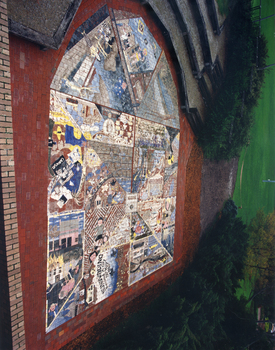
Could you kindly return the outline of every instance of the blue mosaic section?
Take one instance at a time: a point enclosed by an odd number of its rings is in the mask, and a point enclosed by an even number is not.
[[[161,57],[156,67],[152,77],[149,85],[144,95],[141,103],[136,114],[138,116],[149,120],[154,122],[163,124],[167,126],[179,129],[179,123],[178,104],[177,93],[175,85],[170,71],[169,66],[164,53],[162,53]]]
[[[49,253],[48,262],[47,294],[47,327],[49,327],[61,309],[63,309],[64,305],[71,296],[75,287],[79,282],[82,277],[83,267],[83,244],[84,212],[76,212],[68,214],[55,216],[49,218],[49,236],[48,249]]]
[[[62,79],[62,86],[60,91],[77,97],[81,97],[91,102],[96,100],[95,94],[103,94],[107,92],[107,96],[102,97],[102,103],[107,106],[130,114],[134,114],[128,86],[126,83],[126,79],[119,55],[115,56],[115,71],[109,71],[104,68],[105,62],[103,54],[99,53],[100,60],[95,60],[93,67],[94,72],[93,74],[93,78],[87,88],[83,90],[83,94],[80,93],[79,89],[81,89],[84,82],[83,80],[74,81],[74,79],[80,67],[86,56],[85,54],[78,65],[67,79]]]
[[[117,26],[121,44],[124,55],[129,73],[140,73],[149,72],[153,71],[160,56],[161,50],[159,46],[148,29],[144,22],[142,18],[131,18],[117,21]]]
[[[129,92],[125,76],[119,55],[116,55],[116,71],[108,71],[104,69],[104,60],[99,61],[95,61],[94,66],[98,75],[104,82],[108,92],[109,100],[109,107],[131,114],[133,114],[133,110]],[[92,89],[95,88],[100,88],[97,86],[91,85]],[[90,100],[92,101],[92,97]]]
[[[145,64],[140,66],[139,72],[144,72],[149,71],[154,69],[159,58],[161,53],[161,49],[147,27],[144,23],[142,18],[136,18],[132,19],[129,19],[129,25],[132,29],[137,43],[139,47],[140,52],[146,51],[146,55],[147,59]],[[139,30],[139,26],[143,26],[143,30]]]
[[[77,308],[79,304],[79,284],[75,289],[71,295],[68,300],[61,309],[60,311],[57,305],[52,306],[52,309],[47,313],[49,313],[48,318],[54,318],[54,320],[48,328],[47,331],[49,332],[54,329],[58,327],[64,323],[68,321],[77,315]]]
[[[109,16],[109,13],[107,5],[105,5],[100,9],[92,16],[83,23],[74,33],[66,49],[65,53],[66,53],[83,38],[83,32],[85,31],[87,34],[97,26]]]

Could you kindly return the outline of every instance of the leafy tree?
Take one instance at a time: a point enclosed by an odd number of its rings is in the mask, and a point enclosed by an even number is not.
[[[216,96],[213,104],[213,108],[209,108],[206,114],[206,120],[199,136],[199,143],[202,147],[206,158],[215,159],[229,159],[238,156],[243,148],[249,143],[250,137],[250,130],[253,123],[253,108],[257,105],[264,79],[266,70],[258,70],[257,67],[262,67],[266,65],[267,51],[267,42],[264,36],[258,37],[258,29],[256,24],[252,22],[250,10],[251,0],[239,0],[234,8],[231,18],[230,29],[227,44],[227,62],[225,70],[225,77],[223,83]]]
[[[247,257],[245,261],[245,277],[251,279],[255,279],[254,289],[251,291],[251,295],[247,302],[253,301],[256,306],[258,305],[262,307],[262,313],[275,323],[275,301],[274,297],[275,293],[275,256],[274,252],[275,234],[275,212],[265,215],[263,210],[258,210],[257,214],[251,221],[248,227],[249,239],[248,244]]]
[[[245,298],[241,298],[240,300],[233,296],[231,303],[227,304],[223,326],[226,331],[227,336],[223,339],[215,344],[215,349],[220,350],[220,349],[227,350],[243,350],[247,349],[252,350],[272,350],[274,343],[273,339],[260,328],[256,326],[256,317],[247,310],[247,301]]]
[[[249,237],[249,246],[247,252],[247,257],[245,263],[245,270],[246,274],[250,277],[255,276],[257,277],[257,289],[265,289],[274,277],[275,269],[275,256],[274,252],[275,236],[275,212],[265,215],[263,210],[258,210],[257,214],[251,221],[248,227]]]

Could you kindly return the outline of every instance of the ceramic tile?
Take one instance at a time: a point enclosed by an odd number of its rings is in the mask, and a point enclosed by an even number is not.
[[[130,257],[129,280],[129,285],[134,283],[160,268],[171,261],[172,259],[168,252],[156,238],[153,234],[151,236],[143,238],[137,241],[131,242],[130,252],[131,250]]]
[[[47,327],[49,327],[53,321],[61,311],[64,305],[71,295],[79,281],[81,280],[83,271],[83,252],[84,230],[84,212],[72,212],[74,213],[49,217],[48,250],[47,268],[48,272],[47,279],[47,320]]]
[[[155,122],[164,124],[164,125],[179,129],[178,99],[176,87],[173,80],[164,52],[162,52],[161,57],[155,69],[145,94],[136,114],[138,116]]]

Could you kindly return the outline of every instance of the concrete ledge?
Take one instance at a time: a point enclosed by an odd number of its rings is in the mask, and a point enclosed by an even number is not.
[[[9,32],[20,37],[35,43],[36,44],[40,45],[42,49],[49,48],[53,49],[57,49],[58,48],[53,38],[45,35],[27,27],[13,20],[9,19]]]
[[[213,64],[212,63],[212,61],[210,48],[207,33],[205,22],[199,4],[197,0],[189,0],[189,3],[192,10],[193,15],[195,19],[199,33],[200,40],[203,54],[205,66]]]
[[[190,108],[189,113],[186,113],[186,117],[195,135],[198,136],[199,133],[203,126],[203,122],[201,117],[197,109],[198,108]]]
[[[174,64],[178,79],[179,87],[180,104],[184,107],[187,113],[189,112],[189,105],[185,77],[183,68],[180,63],[179,54],[176,49],[173,43],[172,35],[167,28],[168,26],[165,25],[165,21],[164,17],[157,9],[154,5],[154,1],[148,0],[147,2],[143,1],[143,5],[147,6],[147,10],[151,12],[156,23],[162,32],[164,37],[166,40],[168,48],[170,53],[173,58]]]
[[[21,24],[9,18],[9,31],[13,34],[40,45],[42,50],[49,49],[55,49],[55,50],[59,48],[65,36],[76,13],[80,5],[82,0],[74,0],[69,7],[58,28],[53,37],[44,34],[36,31]]]
[[[213,31],[216,35],[220,35],[221,34],[221,30],[218,21],[217,13],[216,9],[215,2],[214,0],[206,0],[206,3],[209,17],[210,17],[211,24],[213,29]]]
[[[183,37],[187,48],[191,67],[193,74],[196,78],[200,76],[200,71],[196,54],[192,39],[192,38],[189,32],[181,9],[178,5],[178,3],[173,0],[168,0],[169,3],[174,13],[177,20],[179,26],[182,32]]]
[[[199,88],[203,99],[206,105],[206,106],[210,106],[212,102],[211,94],[210,93],[207,85],[203,76],[201,76],[201,77],[198,81]]]

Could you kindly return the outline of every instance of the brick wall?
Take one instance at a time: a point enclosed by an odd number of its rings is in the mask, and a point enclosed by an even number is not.
[[[72,35],[80,25],[106,3],[112,8],[137,13],[144,19],[151,32],[163,49],[168,48],[161,32],[139,1],[130,0],[124,1],[95,1],[83,0],[62,45],[59,50],[41,51],[38,46],[10,34],[11,81],[13,130],[7,126],[11,124],[11,110],[10,99],[0,108],[1,122],[5,131],[1,139],[2,152],[1,157],[3,192],[3,209],[6,220],[7,250],[11,245],[7,269],[7,273],[10,279],[10,288],[21,288],[20,279],[20,270],[22,275],[23,306],[22,302],[21,289],[13,289],[10,299],[13,320],[12,327],[14,343],[21,344],[14,337],[22,334],[25,326],[26,346],[27,350],[44,349],[58,349],[90,328],[162,280],[169,277],[172,273],[182,268],[184,261],[182,256],[183,246],[183,218],[185,179],[185,169],[194,139],[189,124],[181,118],[181,132],[179,169],[177,215],[175,239],[178,243],[175,248],[174,262],[131,286],[123,289],[97,305],[88,309],[71,320],[45,335],[47,236],[47,184],[48,172],[47,168],[48,152],[50,84]],[[176,84],[177,76],[172,64],[172,59],[167,50],[166,54]],[[9,87],[9,77],[1,77],[0,84],[4,78],[3,87]],[[13,140],[14,140],[14,155],[15,179],[14,177],[13,160],[6,157],[11,157]],[[17,203],[18,221],[19,247],[18,247],[16,219],[16,205]],[[25,324],[23,322],[23,307]]]
[[[1,250],[0,254],[1,262],[1,279],[2,285],[1,292],[1,308],[0,316],[2,333],[0,339],[1,349],[25,349],[24,317],[22,295],[20,262],[17,217],[17,210],[15,192],[14,150],[13,143],[13,125],[11,101],[10,66],[7,8],[6,1],[1,1],[0,4],[0,148],[1,152],[0,159],[1,167],[0,190],[1,194],[0,201],[1,231],[0,241]]]

